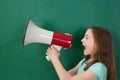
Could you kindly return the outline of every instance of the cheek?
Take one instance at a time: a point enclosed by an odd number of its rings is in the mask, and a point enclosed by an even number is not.
[[[94,43],[92,41],[89,47],[91,50],[94,50]]]
[[[88,55],[92,54],[94,50],[94,46],[91,44],[89,45],[88,45],[84,51],[84,54]]]
[[[92,53],[93,49],[94,50],[93,46],[89,46],[88,48],[88,52],[91,53]]]
[[[94,50],[94,45],[92,43],[91,46],[89,48],[90,53],[93,54]]]
[[[92,46],[88,47],[92,50],[94,49],[94,45],[90,45]]]

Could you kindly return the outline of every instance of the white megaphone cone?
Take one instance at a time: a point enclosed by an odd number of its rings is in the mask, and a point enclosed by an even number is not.
[[[31,43],[38,43],[51,44],[53,33],[53,32],[45,30],[45,29],[40,28],[34,24],[31,20],[29,20],[26,31],[24,39],[23,47],[24,46]]]
[[[71,47],[72,37],[71,35],[66,34],[62,34],[55,32],[49,31],[41,28],[35,25],[32,21],[32,20],[29,19],[27,26],[26,33],[25,31],[23,42],[23,46],[25,46],[32,43],[36,43],[49,44],[49,45],[53,44],[56,49],[57,47],[57,49],[59,52],[62,47],[64,48],[68,48]],[[49,60],[47,56],[46,58]]]

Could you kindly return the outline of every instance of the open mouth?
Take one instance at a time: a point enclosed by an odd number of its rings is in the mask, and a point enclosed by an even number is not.
[[[86,49],[85,45],[83,49],[84,49],[85,52]]]
[[[83,43],[82,44],[84,53],[86,49],[86,47],[84,43]]]
[[[83,50],[87,49],[86,48],[84,44],[82,44],[83,46]]]

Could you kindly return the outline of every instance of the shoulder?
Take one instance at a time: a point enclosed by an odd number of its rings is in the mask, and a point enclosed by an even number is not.
[[[99,62],[96,62],[96,63],[89,67],[88,70],[90,70],[96,74],[99,79],[100,77],[100,80],[104,80],[106,78],[107,74],[107,69],[105,65]]]
[[[89,69],[94,68],[103,69],[107,69],[105,65],[99,62],[97,62],[93,64]]]

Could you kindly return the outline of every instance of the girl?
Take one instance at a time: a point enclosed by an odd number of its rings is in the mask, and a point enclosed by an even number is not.
[[[112,39],[110,34],[106,29],[98,27],[89,27],[86,31],[86,32],[82,40],[81,39],[82,44],[84,47],[84,58],[72,69],[68,71],[65,70],[61,63],[59,59],[59,55],[60,55],[59,51],[57,51],[57,49],[52,46],[49,47],[46,53],[47,55],[50,59],[57,73],[60,80],[116,80],[115,69],[114,56],[113,52],[113,48]]]

